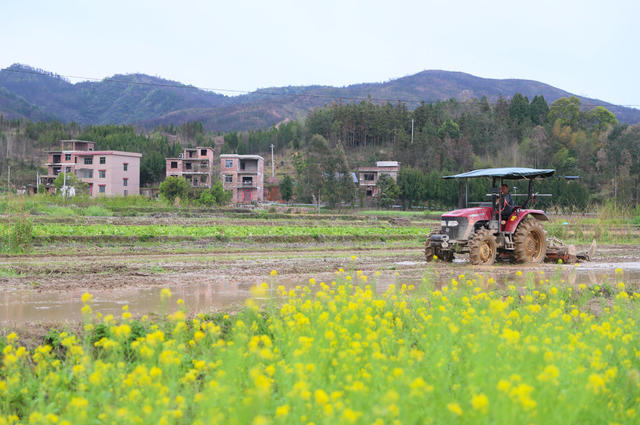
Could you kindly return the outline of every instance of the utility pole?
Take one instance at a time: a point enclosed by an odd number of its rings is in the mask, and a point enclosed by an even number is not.
[[[412,119],[411,122],[411,144],[413,144],[414,136],[414,119]]]
[[[7,192],[9,192],[10,184],[10,175],[11,169],[10,165],[8,165],[8,169],[7,184]]]
[[[66,172],[63,172],[63,182],[62,191],[63,199],[67,198],[66,197],[66,189],[67,191],[66,184]]]
[[[272,177],[273,179],[275,175],[274,172],[274,145],[272,144],[270,145],[271,149],[271,153],[272,159],[271,157],[272,173]]]

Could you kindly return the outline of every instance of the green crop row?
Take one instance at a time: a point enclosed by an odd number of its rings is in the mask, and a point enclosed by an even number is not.
[[[230,225],[199,226],[159,225],[114,225],[110,224],[78,225],[53,223],[49,224],[33,224],[33,236],[38,237],[65,236],[117,236],[130,237],[141,236],[164,237],[179,236],[202,237],[241,237],[264,236],[310,236],[314,237],[329,236],[422,236],[428,234],[428,229],[421,227],[359,226],[258,226],[244,225],[240,226]],[[0,225],[0,231],[5,231],[6,224]]]

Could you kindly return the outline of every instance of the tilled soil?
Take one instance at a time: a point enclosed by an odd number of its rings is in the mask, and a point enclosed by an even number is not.
[[[492,266],[471,266],[465,258],[456,259],[454,263],[425,263],[422,246],[387,247],[383,244],[369,247],[334,247],[327,244],[308,245],[270,247],[264,246],[249,250],[231,245],[224,252],[194,252],[188,253],[154,252],[111,253],[103,251],[52,255],[0,257],[0,323],[29,326],[39,322],[58,321],[76,322],[80,320],[81,296],[87,290],[97,297],[96,311],[117,313],[123,304],[131,305],[134,313],[143,314],[159,310],[159,289],[167,287],[183,299],[190,311],[221,311],[238,309],[248,295],[250,287],[264,281],[289,287],[307,282],[310,277],[327,281],[334,279],[336,270],[343,268],[352,274],[356,269],[371,277],[376,270],[382,272],[377,279],[379,290],[391,283],[420,283],[423,277],[444,281],[460,274],[470,275],[477,273],[493,276],[499,281],[514,276],[515,272],[559,274],[570,284],[595,282],[619,267],[631,270],[625,276],[629,284],[636,285],[640,282],[640,246],[610,245],[599,247],[595,260],[578,266],[550,264],[530,265],[497,264]],[[275,279],[269,275],[272,270],[278,271]]]

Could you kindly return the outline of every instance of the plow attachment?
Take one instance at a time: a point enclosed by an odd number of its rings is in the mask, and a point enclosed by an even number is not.
[[[596,248],[596,242],[594,238],[588,250],[579,252],[578,253],[574,245],[567,245],[559,239],[555,237],[547,238],[547,248],[545,260],[547,262],[556,262],[561,259],[565,263],[572,263],[584,261],[591,261],[595,254]]]

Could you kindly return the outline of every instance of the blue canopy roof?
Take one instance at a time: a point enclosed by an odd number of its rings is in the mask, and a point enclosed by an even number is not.
[[[514,167],[508,167],[506,168],[492,168],[475,170],[460,174],[442,177],[445,179],[462,178],[493,177],[511,179],[533,179],[537,177],[547,178],[553,175],[555,171],[554,169],[538,169]]]

